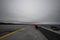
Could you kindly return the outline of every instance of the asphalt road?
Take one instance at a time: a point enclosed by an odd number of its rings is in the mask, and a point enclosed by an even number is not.
[[[27,28],[23,31],[19,32],[18,32],[5,38],[1,39],[2,40],[47,40],[47,38],[38,30],[36,30],[34,26],[28,25],[23,26]],[[21,28],[21,26],[16,25],[16,27]],[[10,26],[13,27],[13,26],[14,25]]]
[[[14,31],[23,27],[26,27],[23,25],[0,25],[0,36],[2,36],[4,34]]]
[[[3,32],[5,33],[5,32],[10,32],[11,31],[12,33],[8,34],[8,36],[5,35],[5,38],[4,38],[4,35],[3,35],[1,40],[60,40],[60,34],[59,33],[60,33],[60,31],[55,31],[48,28],[47,27],[39,27],[39,29],[37,31],[33,25],[1,25],[0,27],[4,27],[2,29],[4,29]],[[21,31],[22,28],[27,28]],[[0,34],[2,34],[1,30],[0,30]],[[18,31],[17,29],[19,29]],[[5,29],[7,29],[5,30]],[[1,29],[1,28],[0,29]],[[8,31],[7,31],[8,30]]]

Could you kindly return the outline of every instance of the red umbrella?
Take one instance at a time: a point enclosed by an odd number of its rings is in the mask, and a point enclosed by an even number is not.
[[[34,26],[38,27],[39,24],[34,24]]]

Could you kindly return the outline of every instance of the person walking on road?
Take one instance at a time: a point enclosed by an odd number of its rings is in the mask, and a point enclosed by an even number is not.
[[[35,28],[38,29],[38,24],[34,24]]]

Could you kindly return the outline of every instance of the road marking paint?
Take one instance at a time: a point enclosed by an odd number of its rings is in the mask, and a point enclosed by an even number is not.
[[[0,37],[0,39],[2,39],[14,34],[20,31],[20,32],[26,29],[26,27],[19,29],[15,31],[11,32]]]

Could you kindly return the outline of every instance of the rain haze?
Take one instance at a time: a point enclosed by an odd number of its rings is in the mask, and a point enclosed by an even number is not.
[[[0,6],[1,10],[0,8],[0,21],[3,22],[17,23],[30,23],[28,24],[36,23],[43,24],[41,23],[46,24],[53,24],[57,23],[55,24],[59,23],[60,25],[60,11],[59,7],[60,9],[59,0],[0,0],[0,4],[1,2]]]
[[[0,40],[60,40],[60,0],[0,0]],[[57,24],[59,25],[56,25]]]

